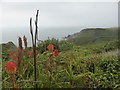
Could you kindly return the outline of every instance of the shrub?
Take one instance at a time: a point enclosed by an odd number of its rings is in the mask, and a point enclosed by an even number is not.
[[[46,52],[44,51],[48,50],[47,46],[50,44],[54,45],[55,46],[54,49],[56,49],[60,52],[61,51],[65,51],[69,50],[73,48],[73,44],[68,42],[64,40],[60,41],[54,38],[50,39],[48,37],[48,40],[43,41],[45,42],[39,43],[38,42],[38,47],[37,48],[40,52],[41,53]]]

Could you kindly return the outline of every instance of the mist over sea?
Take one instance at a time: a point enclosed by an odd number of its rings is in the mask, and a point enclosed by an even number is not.
[[[82,27],[61,27],[63,28],[59,27],[60,28],[56,27],[51,27],[49,28],[39,28],[38,33],[39,39],[42,40],[47,40],[49,36],[49,38],[55,38],[60,40],[64,39],[64,37],[75,33],[78,32],[80,32],[81,28]],[[13,28],[2,28],[2,43],[6,43],[10,41],[12,41],[17,47],[18,45],[18,40],[17,40],[19,36],[22,37],[25,35],[28,39],[28,46],[31,46],[32,41],[31,40],[31,36],[30,31],[28,26],[28,28],[26,27],[15,27]]]

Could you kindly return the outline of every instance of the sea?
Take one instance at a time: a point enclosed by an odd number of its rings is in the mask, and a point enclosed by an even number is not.
[[[48,39],[49,36],[50,39],[53,38],[60,40],[64,40],[64,36],[65,37],[67,36],[81,31],[83,29],[80,27],[51,27],[47,28],[49,27],[46,27],[42,28],[38,28],[38,38],[39,40],[43,40],[43,41]],[[11,27],[7,28],[2,28],[2,42],[0,42],[1,43],[6,43],[12,41],[17,47],[18,45],[18,37],[19,37],[23,38],[24,34],[26,36],[28,40],[27,39],[28,43],[28,46],[31,46],[32,44],[31,35],[29,27]],[[33,28],[33,32],[35,32],[35,28]]]

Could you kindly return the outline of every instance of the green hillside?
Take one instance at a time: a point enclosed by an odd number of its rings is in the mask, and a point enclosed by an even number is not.
[[[104,41],[109,41],[118,39],[118,28],[86,28],[88,29],[84,29],[79,32],[72,35],[69,35],[66,39],[70,42],[72,42],[77,45],[83,45],[96,43],[100,43]]]
[[[4,51],[3,52],[7,50],[11,51],[15,51],[17,47],[15,45],[13,42],[7,42],[9,43],[0,44],[0,47],[3,47],[1,49],[3,50],[0,50],[0,51]]]

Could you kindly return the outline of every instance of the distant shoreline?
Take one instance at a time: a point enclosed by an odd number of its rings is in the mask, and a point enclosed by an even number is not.
[[[116,29],[119,27],[88,27],[84,28],[80,27],[67,27],[69,28],[65,27],[61,27],[59,31],[59,28],[53,27],[55,28],[51,28],[41,29],[40,27],[39,34],[39,38],[42,40],[47,40],[48,38],[48,37],[57,39],[61,40],[65,40],[63,39],[69,35],[72,35],[81,31],[81,30],[88,29],[94,29],[98,28],[105,29]],[[17,26],[15,29],[15,26],[13,30],[13,28],[9,29],[9,28],[7,29],[3,28],[4,32],[2,32],[2,41],[0,43],[1,44],[7,43],[11,41],[12,42],[17,46],[18,46],[17,42],[18,36],[23,37],[25,34],[28,39],[28,46],[31,46],[31,37],[29,29],[27,27],[23,28],[23,27],[17,29]],[[48,35],[50,36],[47,36]]]

